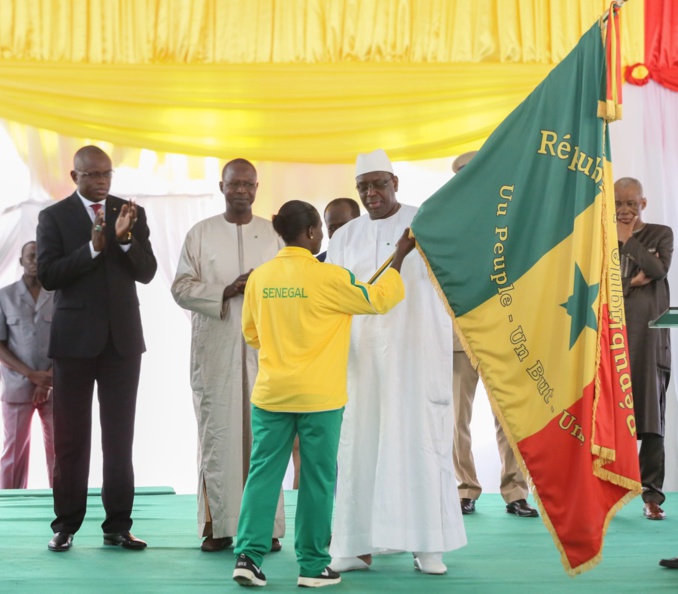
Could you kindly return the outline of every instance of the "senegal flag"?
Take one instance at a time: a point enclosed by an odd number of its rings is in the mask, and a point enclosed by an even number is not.
[[[612,26],[602,20],[589,30],[574,49],[492,135],[470,163],[421,206],[411,228],[471,361],[477,364],[493,407],[531,484],[543,518],[553,536],[567,572],[573,575],[593,567],[600,560],[605,529],[615,512],[641,491],[617,238],[607,119],[619,117],[614,69],[610,68],[605,42],[614,49]]]

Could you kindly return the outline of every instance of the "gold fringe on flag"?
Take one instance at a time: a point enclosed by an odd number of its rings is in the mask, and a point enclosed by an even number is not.
[[[606,61],[606,84],[605,99],[599,101],[597,115],[609,122],[622,119],[622,89],[620,27],[620,8],[625,2],[625,0],[621,2],[612,2],[606,16],[601,19],[601,31],[605,31]],[[605,28],[605,20],[607,25]]]

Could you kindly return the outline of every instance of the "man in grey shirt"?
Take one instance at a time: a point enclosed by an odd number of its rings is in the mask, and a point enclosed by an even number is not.
[[[42,421],[49,483],[52,487],[54,456],[53,425],[51,389],[52,385],[51,362],[47,354],[53,306],[52,293],[44,290],[37,278],[37,250],[35,240],[23,245],[20,260],[24,273],[20,280],[0,290],[0,373],[4,384],[1,398],[4,430],[4,445],[0,462],[0,488],[7,489],[27,488],[32,415],[37,411]]]

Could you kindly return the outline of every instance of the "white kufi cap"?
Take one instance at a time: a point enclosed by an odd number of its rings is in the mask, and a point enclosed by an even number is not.
[[[388,173],[394,174],[392,165],[386,153],[383,149],[378,149],[370,153],[360,154],[359,153],[356,159],[356,166],[355,177],[368,173],[379,171],[390,172]]]

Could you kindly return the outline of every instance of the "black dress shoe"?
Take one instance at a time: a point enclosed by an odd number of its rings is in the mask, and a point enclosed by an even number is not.
[[[476,500],[469,498],[461,498],[460,501],[462,514],[467,515],[475,512],[475,504]]]
[[[104,533],[103,538],[104,545],[115,546],[120,546],[127,549],[134,550],[140,550],[147,547],[147,543],[144,541],[133,536],[128,530],[124,532]]]
[[[48,544],[48,549],[55,552],[63,552],[67,551],[72,547],[73,535],[66,532],[56,532]]]
[[[229,548],[233,543],[233,538],[231,537],[214,538],[212,535],[208,535],[203,541],[200,547],[202,551],[207,552],[217,552]]]
[[[665,567],[672,569],[678,569],[678,557],[673,558],[669,559],[664,559],[660,560],[659,565]]]
[[[506,505],[506,509],[507,513],[511,513],[520,517],[538,517],[539,515],[538,511],[527,503],[525,499],[518,499]]]
[[[272,542],[270,551],[273,552],[278,552],[282,549],[282,545],[279,539],[277,538],[272,538]]]

